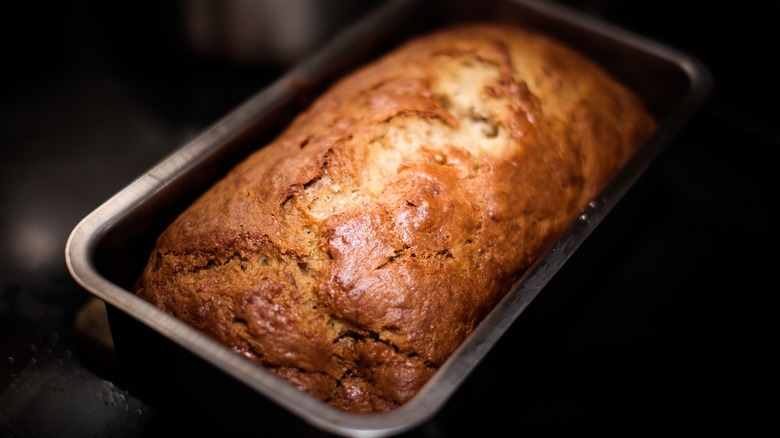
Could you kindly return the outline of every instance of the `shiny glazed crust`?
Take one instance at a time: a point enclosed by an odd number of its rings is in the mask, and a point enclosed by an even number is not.
[[[251,155],[178,217],[161,236],[136,287],[137,294],[334,407],[353,412],[386,411],[409,401],[529,266],[542,253],[654,129],[654,123],[637,98],[584,57],[540,35],[516,28],[472,24],[448,29],[415,40],[337,83],[300,115],[275,141]]]

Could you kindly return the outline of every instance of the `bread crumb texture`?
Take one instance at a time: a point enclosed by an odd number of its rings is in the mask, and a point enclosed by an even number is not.
[[[294,121],[276,140],[247,158],[177,218],[162,234],[136,287],[137,294],[330,405],[350,412],[367,413],[390,410],[409,401],[533,262],[542,253],[650,133],[655,124],[636,97],[580,55],[540,35],[510,27],[471,25],[451,28],[418,38],[335,84]]]

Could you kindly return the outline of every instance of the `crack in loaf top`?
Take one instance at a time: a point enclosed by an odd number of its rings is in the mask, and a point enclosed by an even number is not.
[[[338,82],[311,105],[274,142],[250,156],[198,200],[161,235],[137,287],[138,294],[334,406],[359,413],[390,409],[409,400],[506,292],[652,130],[654,125],[637,98],[582,56],[542,36],[514,28],[474,24],[421,37]]]

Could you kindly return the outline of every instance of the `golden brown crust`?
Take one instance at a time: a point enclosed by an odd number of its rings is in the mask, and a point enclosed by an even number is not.
[[[523,273],[653,130],[654,123],[637,98],[580,55],[540,35],[509,27],[474,25],[445,30],[415,40],[334,85],[272,143],[249,157],[176,219],[160,237],[135,292],[333,406],[355,412],[391,410],[409,400]]]

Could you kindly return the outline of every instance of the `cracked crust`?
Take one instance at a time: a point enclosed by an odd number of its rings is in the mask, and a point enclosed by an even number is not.
[[[334,85],[271,144],[257,151],[200,198],[162,234],[136,287],[137,294],[331,405],[354,413],[390,410],[409,400],[506,292],[532,261],[548,246],[655,127],[638,99],[583,57],[539,35],[515,28],[475,25],[450,29],[417,39]]]

